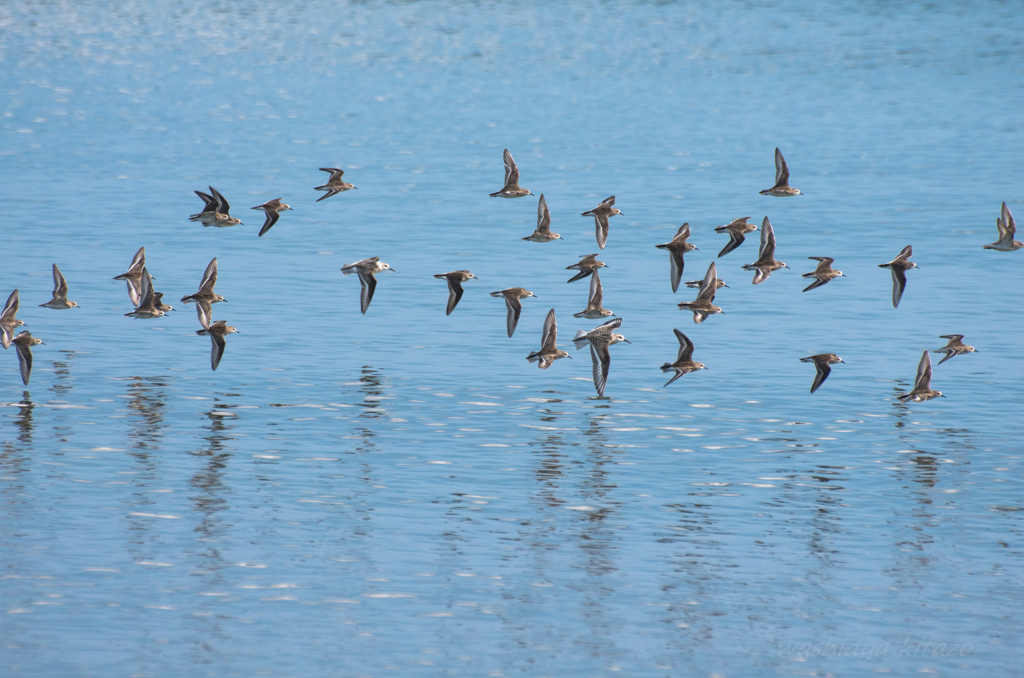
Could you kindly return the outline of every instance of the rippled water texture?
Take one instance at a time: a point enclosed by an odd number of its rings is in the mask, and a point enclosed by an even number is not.
[[[14,348],[0,352],[0,662],[5,676],[349,676],[1016,675],[1022,660],[1022,295],[1024,252],[989,252],[1002,201],[1022,219],[1022,14],[1014,3],[568,3],[184,2],[0,3],[0,192],[3,198],[2,297],[19,288],[24,326],[39,338],[30,385],[22,386]],[[618,198],[601,271],[605,306],[623,318],[604,399],[595,397],[588,349],[572,350],[572,335],[599,322],[572,318],[586,307],[588,280],[565,284],[578,257],[596,251],[593,220],[578,216],[611,194]],[[671,291],[666,243],[684,221],[693,231],[683,281],[701,278],[712,260],[728,285],[714,299],[725,312],[698,325],[674,304],[694,299],[695,290]],[[758,233],[720,259],[727,238],[712,229],[743,215],[758,224],[769,215],[785,268],[757,287],[742,266],[757,259]],[[216,373],[192,307],[181,304],[214,256],[220,272],[213,317],[236,327]],[[136,320],[119,275],[143,245],[155,285],[178,310],[155,320]],[[919,357],[955,332],[979,350],[935,366],[932,385],[947,397],[903,406],[894,397],[912,388]],[[535,227],[537,198],[489,199],[502,186],[502,148],[515,155],[523,187],[545,195],[560,242],[523,242]],[[542,318],[552,307],[571,357],[540,371],[524,357],[540,347]],[[244,225],[220,230],[189,221],[209,185],[223,193]],[[372,255],[389,263],[366,315],[359,313],[359,281],[339,268]],[[671,384],[658,367],[676,359],[675,327],[687,333],[706,368]],[[898,310],[892,307],[890,272],[878,267],[911,243],[916,263]],[[487,293],[515,285],[532,290],[513,338],[505,334],[505,304]],[[801,197],[771,198],[774,147],[782,148]],[[813,256],[831,256],[846,276],[803,294]],[[317,203],[323,167],[340,167],[356,189]],[[446,317],[447,287],[433,273],[473,270],[458,308]],[[80,309],[47,310],[55,261]],[[813,396],[814,368],[798,358],[829,351],[844,357]],[[247,209],[277,197],[294,207],[261,239],[262,212]]]

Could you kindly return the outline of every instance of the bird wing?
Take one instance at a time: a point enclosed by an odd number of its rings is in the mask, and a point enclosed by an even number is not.
[[[680,348],[678,353],[677,362],[690,361],[694,350],[694,345],[690,339],[682,332],[678,329],[674,329],[674,332],[680,344]]]
[[[767,215],[763,220],[761,232],[761,241],[759,255],[759,259],[770,258],[774,258],[776,243],[773,227]]]
[[[206,299],[195,299],[197,316],[199,322],[204,329],[209,329],[212,315],[211,302]]]
[[[588,306],[592,305],[599,308],[601,307],[603,300],[603,290],[598,271],[596,269],[592,275],[589,293]]]
[[[593,379],[598,395],[603,397],[607,381],[610,365],[610,356],[609,345],[607,341],[600,341],[596,343],[592,341],[590,345],[592,360]]]
[[[709,267],[701,283],[700,289],[694,302],[704,300],[709,302],[713,302],[717,288],[717,271],[715,262],[712,262]]]
[[[455,308],[462,297],[464,291],[461,281],[453,277],[447,277],[449,291],[449,295],[446,308],[446,315],[450,315]]]
[[[815,360],[816,374],[809,393],[814,393],[822,384],[831,372],[831,367],[824,361]]]
[[[24,385],[28,385],[32,367],[33,358],[30,346],[17,342],[15,344],[19,362],[20,372]]]
[[[516,296],[504,293],[507,309],[507,317],[506,324],[508,336],[511,338],[517,326],[522,310],[522,305],[520,299]]]
[[[594,216],[595,222],[595,232],[597,243],[601,249],[604,249],[608,237],[609,229],[609,218],[607,214],[597,214]]]
[[[906,277],[905,270],[894,265],[891,269],[893,283],[892,294],[892,301],[894,308],[897,308],[904,291],[907,282]]]
[[[538,218],[536,231],[543,234],[550,235],[551,232],[550,227],[551,220],[550,213],[544,196],[542,193],[538,202]]]
[[[280,215],[277,211],[269,210],[265,210],[266,218],[264,223],[257,237],[261,237],[274,226],[280,217]]]
[[[14,318],[18,311],[19,307],[19,292],[16,288],[9,296],[6,302],[3,310],[0,314],[0,320],[9,320]]]
[[[226,342],[223,336],[211,333],[211,366],[213,371],[215,371],[219,365],[226,346]]]
[[[915,380],[914,390],[922,389],[929,390],[932,376],[932,367],[930,358],[928,352],[924,350],[920,363],[919,363]]]
[[[550,348],[556,348],[557,336],[557,324],[555,310],[552,308],[548,313],[544,320],[542,332],[542,350]]]
[[[775,152],[776,180],[775,187],[788,186],[789,176],[788,166],[782,155],[780,150],[776,147]]]
[[[520,175],[517,166],[508,149],[504,149],[503,155],[503,159],[505,167],[505,188],[513,187],[518,185],[519,177]]]
[[[217,206],[214,210],[225,215],[229,215],[230,206],[228,202],[221,193],[211,186],[210,189],[212,195],[217,201]]]
[[[360,267],[358,273],[361,285],[360,306],[362,314],[365,314],[372,300],[377,282],[374,273],[364,268]]]
[[[670,258],[670,279],[672,291],[676,292],[678,288],[684,268],[684,256],[682,252],[677,250],[669,250]]]
[[[63,296],[61,297],[66,297],[68,292],[68,285],[63,275],[55,263],[52,265],[52,271],[54,283],[54,297]]]
[[[213,293],[218,277],[218,266],[217,259],[213,258],[206,268],[203,275],[199,288],[199,293]]]

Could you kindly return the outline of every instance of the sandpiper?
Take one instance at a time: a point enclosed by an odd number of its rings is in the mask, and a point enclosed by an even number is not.
[[[447,280],[449,295],[446,310],[446,315],[450,315],[459,302],[463,295],[463,283],[471,279],[476,279],[476,276],[467,270],[458,270],[440,274],[435,274],[433,277]]]
[[[203,211],[188,218],[192,221],[202,222],[205,227],[213,226],[222,228],[242,224],[240,220],[229,215],[230,205],[224,197],[213,186],[209,187],[211,193],[207,194],[198,190],[194,191],[205,203]]]
[[[692,310],[694,323],[700,324],[710,315],[724,312],[721,308],[713,304],[718,285],[716,263],[712,261],[703,280],[696,299],[692,302],[680,302],[677,306],[682,309]]]
[[[54,282],[54,290],[50,301],[39,306],[53,309],[62,310],[78,307],[77,303],[67,298],[68,290],[68,285],[63,275],[55,263],[52,266],[52,274]]]
[[[622,318],[615,318],[589,331],[579,330],[573,340],[575,346],[578,351],[586,344],[590,345],[594,385],[599,397],[603,397],[610,368],[610,345],[621,342],[630,343],[623,335],[614,332],[622,323]]]
[[[367,259],[361,259],[353,264],[346,264],[341,267],[341,275],[348,275],[355,273],[359,275],[359,284],[363,286],[359,293],[359,310],[366,314],[366,309],[370,308],[370,303],[373,299],[373,292],[377,287],[377,274],[383,271],[395,271],[389,264],[382,262],[379,257],[371,257]]]
[[[807,257],[812,260],[816,260],[820,262],[812,273],[801,274],[805,278],[815,278],[815,281],[802,291],[805,292],[824,285],[837,277],[845,277],[841,271],[832,268],[833,258],[827,257],[813,257]]]
[[[817,390],[829,375],[831,371],[830,365],[844,362],[839,356],[833,353],[823,353],[801,358],[800,362],[813,362],[816,369],[816,374],[810,390],[812,394]]]
[[[676,234],[670,242],[656,245],[657,248],[664,249],[668,251],[670,255],[670,278],[672,291],[676,293],[684,268],[684,254],[689,251],[698,250],[698,248],[686,240],[690,237],[690,227],[688,223],[684,223],[678,230]]]
[[[145,248],[141,247],[133,257],[131,264],[127,272],[114,277],[115,280],[125,280],[130,300],[134,306],[138,306],[139,302],[142,272],[146,264],[146,257]]]
[[[703,363],[693,361],[692,356],[694,349],[694,345],[690,339],[682,332],[675,328],[674,332],[679,342],[680,346],[676,362],[663,364],[660,369],[664,372],[675,371],[674,376],[667,382],[663,385],[666,387],[685,374],[702,369],[707,369]]]
[[[585,310],[579,313],[574,314],[575,318],[600,319],[614,315],[613,311],[602,308],[603,298],[603,290],[598,271],[595,269],[592,275],[589,293],[588,304]]]
[[[532,194],[529,190],[521,188],[518,183],[520,175],[518,168],[508,149],[504,149],[503,153],[503,157],[505,173],[505,180],[504,187],[500,190],[494,193],[489,194],[490,197],[517,198]]]
[[[540,369],[547,369],[555,360],[566,357],[572,358],[568,352],[557,348],[557,323],[553,307],[545,318],[542,331],[542,346],[538,351],[532,352],[526,357],[530,363],[537,362]]]
[[[549,242],[556,239],[563,239],[558,233],[552,233],[550,227],[551,219],[549,210],[544,195],[541,193],[538,203],[538,216],[537,225],[534,233],[527,237],[521,239],[536,242]]]
[[[620,210],[614,207],[615,201],[615,196],[611,195],[594,208],[581,214],[581,216],[593,216],[595,220],[595,232],[597,243],[601,249],[604,249],[607,239],[609,231],[609,218],[613,216],[622,214]]]
[[[505,300],[507,308],[507,316],[506,325],[508,337],[512,337],[515,330],[521,314],[522,308],[521,300],[530,297],[536,297],[532,292],[520,287],[513,287],[502,290],[489,293],[493,297],[503,296]]]
[[[590,254],[582,256],[581,260],[577,263],[566,267],[566,270],[576,269],[578,272],[566,282],[570,283],[588,276],[594,273],[598,268],[608,266],[604,262],[596,260],[599,254]]]
[[[196,335],[207,335],[211,337],[211,366],[214,372],[217,368],[223,355],[226,345],[225,337],[229,334],[239,332],[235,327],[228,326],[224,320],[219,320],[202,329],[196,331]]]
[[[730,241],[723,248],[718,255],[719,258],[734,250],[744,242],[746,234],[758,230],[756,225],[749,223],[750,217],[743,217],[734,220],[728,224],[714,228],[716,233],[728,233],[730,237]]]
[[[214,289],[216,285],[218,276],[218,267],[217,258],[213,258],[206,268],[202,277],[199,289],[196,293],[182,297],[181,301],[186,304],[195,302],[197,306],[197,316],[201,325],[205,328],[209,327],[211,316],[211,304],[227,300],[220,295],[215,293]]]
[[[326,184],[317,187],[313,190],[327,191],[325,195],[319,198],[316,202],[321,201],[345,191],[358,188],[352,184],[345,182],[342,178],[345,172],[343,170],[335,168],[319,168],[320,171],[327,172],[331,174]]]
[[[897,396],[900,401],[904,403],[909,400],[915,402],[923,402],[938,397],[946,397],[939,391],[931,389],[932,367],[927,349],[923,354],[917,370],[914,387],[910,392]]]
[[[939,353],[946,353],[945,357],[937,364],[939,365],[953,357],[962,354],[973,352],[977,352],[974,347],[963,343],[964,335],[955,334],[953,335],[940,335],[940,338],[944,338],[948,339],[947,345],[933,352]]]
[[[755,274],[752,283],[756,285],[769,278],[772,272],[781,268],[789,268],[784,262],[777,261],[774,257],[776,246],[776,239],[772,226],[767,215],[763,220],[761,228],[761,240],[758,261],[741,267],[746,270],[754,270]]]
[[[28,385],[32,367],[33,359],[31,348],[33,346],[43,344],[41,340],[32,336],[28,331],[21,331],[12,341],[15,345],[19,361],[20,372],[24,385]]]
[[[892,301],[894,308],[898,307],[907,282],[906,275],[907,270],[918,267],[916,263],[908,261],[912,254],[912,247],[908,245],[890,262],[878,266],[883,267],[890,268],[892,275],[893,284],[892,293]]]
[[[140,300],[138,306],[133,312],[127,313],[124,315],[140,319],[150,319],[164,316],[165,312],[156,306],[155,296],[152,284],[152,279],[145,267],[142,272],[140,291]]]
[[[19,309],[19,293],[16,288],[9,296],[3,309],[0,313],[0,343],[4,349],[8,349],[12,341],[13,333],[14,329],[25,324],[15,317]]]
[[[279,218],[282,211],[293,210],[290,206],[282,202],[282,199],[275,199],[257,206],[250,208],[254,210],[264,210],[266,217],[265,221],[257,237],[261,237],[275,225]]]
[[[999,239],[994,243],[982,246],[986,249],[990,249],[1000,251],[1014,251],[1024,247],[1024,243],[1013,240],[1016,230],[1015,222],[1013,216],[1004,201],[1001,208],[1001,217],[997,219],[997,226],[999,235]]]
[[[775,148],[775,158],[776,174],[775,185],[771,188],[760,191],[760,194],[781,197],[786,197],[802,194],[799,190],[792,188],[788,185],[789,179],[789,171],[788,166],[779,149]]]

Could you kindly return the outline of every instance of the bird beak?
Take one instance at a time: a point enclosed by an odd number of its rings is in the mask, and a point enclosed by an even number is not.
[[[626,343],[632,343],[629,340],[625,339],[622,340]]]

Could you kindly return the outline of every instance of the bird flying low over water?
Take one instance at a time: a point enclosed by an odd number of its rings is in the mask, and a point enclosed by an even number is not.
[[[779,149],[775,148],[775,160],[776,174],[775,185],[771,188],[760,191],[760,194],[781,197],[787,197],[802,194],[799,190],[790,187],[788,183],[790,174],[788,166]]]
[[[912,254],[912,247],[908,245],[890,262],[878,266],[883,267],[890,268],[892,276],[893,285],[892,292],[892,302],[895,309],[899,304],[907,283],[906,272],[907,270],[918,267],[916,263],[908,261]]]
[[[581,216],[593,216],[595,220],[595,232],[597,243],[600,249],[604,249],[609,233],[609,221],[610,217],[622,214],[620,210],[614,207],[615,201],[615,196],[611,195],[594,208],[581,214]]]
[[[211,367],[213,371],[216,371],[223,356],[226,346],[225,336],[239,331],[234,327],[228,326],[224,320],[219,320],[202,329],[196,331],[196,335],[208,335],[211,339]]]
[[[676,293],[684,268],[684,253],[691,251],[698,250],[698,248],[687,241],[690,236],[690,227],[688,223],[684,223],[679,228],[676,234],[670,242],[656,245],[657,248],[664,249],[668,251],[670,255],[670,279],[672,291]]]
[[[521,239],[536,242],[549,242],[556,239],[563,239],[560,235],[551,231],[550,227],[551,219],[545,196],[541,193],[538,203],[538,216],[537,225],[534,233]]]
[[[77,303],[68,299],[68,283],[55,263],[52,266],[52,274],[54,282],[54,289],[50,301],[40,305],[41,307],[62,310],[78,307]]]
[[[230,205],[223,195],[211,186],[209,194],[199,191],[194,191],[205,203],[204,208],[201,212],[190,216],[189,220],[203,223],[205,227],[227,227],[242,224],[240,220],[229,215]]]
[[[433,277],[446,280],[448,284],[449,294],[446,310],[446,315],[450,315],[457,305],[463,294],[463,283],[471,279],[476,279],[476,276],[467,270],[458,270],[440,274],[435,274]]]
[[[134,311],[124,314],[138,319],[151,319],[161,317],[165,315],[165,311],[157,307],[157,301],[152,282],[152,277],[144,267],[142,272],[139,303]]]
[[[267,232],[276,224],[282,211],[293,210],[290,206],[282,202],[282,199],[275,199],[257,206],[250,208],[254,210],[263,210],[266,216],[265,221],[257,237],[261,237]]]
[[[813,362],[816,368],[816,374],[810,390],[812,394],[818,389],[829,375],[831,371],[830,365],[844,362],[840,357],[833,353],[823,353],[801,358],[800,362]]]
[[[603,308],[603,289],[598,271],[596,269],[592,274],[587,307],[584,311],[574,314],[574,317],[581,318],[598,319],[614,315],[612,311]]]
[[[529,190],[519,187],[520,172],[508,149],[504,149],[503,154],[505,183],[502,189],[494,193],[489,194],[490,197],[517,198],[532,194]]]
[[[932,367],[928,351],[924,351],[918,366],[915,382],[913,389],[907,393],[899,395],[898,398],[903,404],[908,401],[919,402],[923,402],[938,397],[946,397],[939,391],[931,389]]]
[[[721,308],[713,304],[716,292],[719,287],[715,262],[711,262],[699,289],[696,299],[692,302],[680,302],[677,306],[681,309],[690,310],[693,314],[694,323],[700,324],[711,315],[723,312]]]
[[[829,257],[813,257],[807,257],[812,260],[817,260],[819,263],[814,271],[802,275],[802,277],[816,279],[802,291],[805,292],[824,285],[837,277],[845,277],[841,271],[833,269],[831,265],[834,263],[834,259]]]
[[[181,301],[187,304],[195,301],[197,308],[197,317],[203,328],[209,328],[211,320],[211,305],[226,300],[214,291],[218,277],[218,267],[217,258],[213,258],[205,269],[198,291],[193,294],[182,297]]]
[[[507,308],[506,326],[508,337],[512,337],[517,326],[522,310],[521,300],[527,298],[535,296],[532,292],[520,287],[513,287],[502,290],[496,291],[489,293],[493,297],[504,297]]]
[[[702,363],[691,360],[694,349],[694,345],[690,339],[682,332],[677,329],[673,329],[674,333],[680,345],[676,361],[672,363],[666,363],[662,365],[660,369],[664,372],[675,372],[674,376],[667,382],[663,385],[666,387],[682,376],[691,372],[708,368]]]
[[[944,338],[948,339],[947,345],[933,352],[946,354],[942,360],[937,364],[940,365],[955,356],[972,352],[977,352],[974,347],[963,343],[964,335],[956,334],[951,335],[940,335],[940,338]]]
[[[575,264],[566,267],[566,270],[576,269],[578,272],[566,282],[570,283],[593,274],[599,268],[608,266],[607,264],[596,259],[600,254],[590,254],[582,256],[580,261]]]
[[[375,274],[386,270],[393,270],[389,264],[380,262],[378,257],[372,257],[349,264],[345,264],[341,269],[344,276],[354,273],[358,275],[361,285],[360,307],[361,313],[365,314],[372,300],[377,283]]]
[[[538,362],[539,369],[546,369],[552,365],[555,360],[566,357],[572,358],[568,352],[557,348],[557,323],[553,307],[545,318],[542,330],[542,346],[538,351],[532,352],[525,358],[531,363]]]
[[[772,225],[767,215],[762,222],[761,231],[761,238],[759,258],[755,263],[741,266],[746,270],[755,270],[755,275],[751,284],[757,285],[768,279],[773,271],[783,268],[789,268],[784,262],[778,261],[774,258],[776,247],[776,239]]]
[[[43,344],[41,340],[32,336],[28,331],[22,331],[11,341],[15,346],[19,362],[20,372],[24,385],[28,385],[31,373],[33,358],[31,350],[32,346]]]
[[[146,264],[146,258],[145,247],[141,247],[133,257],[128,271],[112,278],[116,280],[125,280],[129,297],[133,306],[138,306],[140,295],[142,272]]]
[[[579,330],[573,340],[577,351],[589,343],[592,359],[593,381],[599,397],[603,397],[610,368],[610,346],[619,342],[631,343],[621,334],[615,333],[614,330],[619,328],[622,322],[622,318],[615,318],[589,331]]]
[[[757,225],[749,223],[750,217],[743,217],[734,220],[728,224],[714,228],[715,232],[720,233],[728,233],[730,237],[730,242],[725,245],[718,255],[719,258],[731,252],[741,245],[745,240],[745,235],[754,231],[758,230]]]
[[[1016,230],[1015,222],[1013,217],[1005,202],[1003,202],[1001,208],[1001,215],[997,220],[997,226],[999,237],[996,242],[982,246],[986,249],[990,249],[1000,251],[1014,251],[1018,249],[1024,248],[1024,242],[1012,240],[1015,236]]]
[[[330,176],[326,184],[314,188],[314,190],[323,191],[327,193],[321,197],[315,202],[319,202],[333,196],[346,191],[358,188],[352,184],[345,182],[342,177],[346,173],[342,170],[337,168],[319,168],[321,171],[330,173]]]

